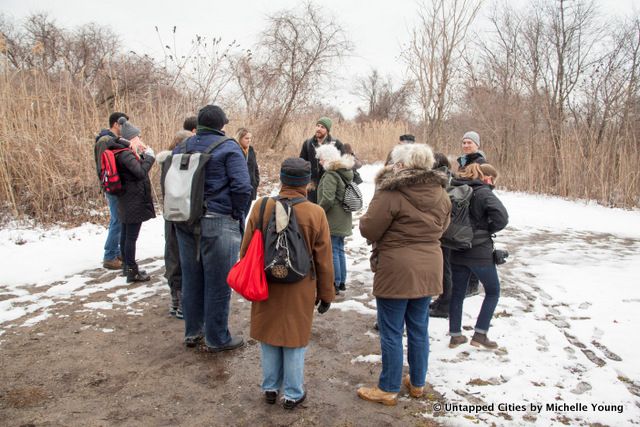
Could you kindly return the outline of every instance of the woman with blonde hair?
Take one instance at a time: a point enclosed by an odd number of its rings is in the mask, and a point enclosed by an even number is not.
[[[471,345],[493,349],[498,347],[497,343],[488,339],[487,334],[500,294],[500,285],[496,267],[493,257],[493,244],[492,235],[505,228],[508,222],[508,214],[504,206],[493,192],[493,185],[485,183],[485,176],[481,167],[485,166],[489,174],[491,171],[486,166],[472,163],[466,166],[450,184],[454,186],[467,185],[474,189],[469,208],[469,215],[473,231],[473,240],[471,249],[451,250],[452,292],[449,308],[449,322],[450,348],[454,348],[467,342],[467,338],[463,335],[461,330],[463,302],[471,274],[477,276],[484,286],[485,296],[475,326],[475,332],[471,340]]]
[[[447,179],[444,174],[432,169],[434,158],[431,148],[423,144],[397,145],[391,153],[392,163],[383,168],[376,178],[376,191],[366,213],[360,220],[360,234],[374,245],[371,260],[371,268],[374,273],[373,294],[376,298],[377,320],[380,336],[382,359],[382,369],[377,386],[359,388],[357,392],[360,398],[390,406],[397,404],[397,396],[403,383],[413,398],[423,396],[428,364],[429,346],[428,329],[429,307],[431,297],[442,293],[443,260],[440,245],[440,239],[450,220],[451,202],[445,190]],[[403,332],[406,326],[407,335],[407,359],[409,366],[409,375],[402,377],[403,363]]]
[[[246,128],[242,127],[237,130],[235,139],[241,147],[246,160],[252,187],[251,201],[256,199],[257,195],[257,191],[260,181],[259,170],[255,150],[251,144],[252,140],[252,133]]]

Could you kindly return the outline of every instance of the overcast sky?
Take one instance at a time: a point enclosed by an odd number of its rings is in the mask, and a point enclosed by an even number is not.
[[[160,43],[154,27],[159,27],[165,42],[170,40],[172,26],[177,26],[178,43],[186,47],[184,53],[194,35],[222,37],[224,43],[236,40],[244,47],[249,48],[257,41],[260,32],[265,26],[266,16],[280,9],[295,7],[300,4],[300,0],[184,0],[180,1],[150,0],[0,0],[0,12],[18,20],[33,12],[49,12],[59,25],[70,28],[93,21],[111,27],[120,35],[123,46],[139,53],[147,53],[156,57],[160,56]],[[405,68],[398,58],[401,44],[408,40],[408,28],[413,26],[418,2],[414,0],[316,0],[323,10],[336,18],[346,31],[354,46],[353,56],[347,59],[341,67],[341,78],[335,82],[335,87],[326,89],[325,101],[333,103],[348,116],[354,115],[359,101],[348,94],[356,76],[368,74],[372,68],[377,68],[383,75],[390,74],[399,82]],[[640,0],[597,0],[597,4],[604,13],[622,16],[640,8]],[[481,15],[475,28],[480,32],[486,27]],[[484,4],[483,15],[487,13],[493,3],[489,0]],[[523,0],[510,3],[526,3]]]

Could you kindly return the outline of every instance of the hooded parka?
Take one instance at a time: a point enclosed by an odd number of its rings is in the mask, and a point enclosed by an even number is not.
[[[323,208],[326,214],[330,229],[330,235],[335,236],[345,237],[352,235],[352,212],[345,211],[341,204],[345,195],[346,185],[353,181],[354,173],[352,169],[354,165],[354,158],[350,155],[343,155],[338,160],[331,162],[327,162],[324,166],[325,172],[322,176],[317,191],[317,202],[319,206]]]
[[[366,213],[360,220],[360,234],[374,245],[371,261],[371,267],[374,272],[373,295],[380,298],[399,299],[413,299],[442,294],[443,263],[439,240],[450,221],[451,202],[445,190],[447,178],[437,171],[421,169],[405,169],[396,171],[392,166],[386,166],[376,177],[376,191]]]

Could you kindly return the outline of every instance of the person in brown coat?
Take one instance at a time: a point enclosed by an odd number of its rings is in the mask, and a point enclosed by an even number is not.
[[[293,409],[307,397],[303,384],[304,380],[304,355],[310,339],[314,307],[319,304],[318,311],[321,315],[326,312],[335,296],[333,282],[334,276],[330,232],[324,210],[319,206],[306,200],[293,206],[299,229],[303,236],[314,263],[314,269],[303,279],[294,283],[268,283],[269,296],[266,301],[252,303],[250,336],[261,342],[263,375],[262,388],[265,394],[265,401],[270,404],[275,404],[280,388],[284,393],[284,409]],[[288,158],[281,165],[280,179],[283,185],[278,196],[282,199],[306,198],[308,185],[311,178],[311,171],[309,162],[299,158]],[[256,226],[259,222],[261,198],[255,204],[250,214],[241,247],[240,256],[244,256]],[[275,206],[275,200],[269,199],[266,205],[262,224],[268,224]]]
[[[371,268],[374,273],[373,294],[376,298],[377,313],[382,355],[382,370],[377,387],[360,387],[357,392],[360,398],[391,406],[397,404],[397,396],[402,383],[408,388],[411,396],[418,397],[423,395],[428,363],[429,348],[428,335],[429,304],[432,296],[442,293],[443,262],[439,239],[448,226],[450,220],[451,202],[445,190],[447,179],[445,175],[432,169],[434,158],[431,148],[423,144],[410,144],[396,146],[392,152],[393,164],[383,168],[376,178],[376,191],[366,213],[360,220],[360,234],[375,245],[371,259]],[[407,332],[407,358],[409,365],[409,374],[402,379],[403,357],[403,347],[402,340],[405,323]]]

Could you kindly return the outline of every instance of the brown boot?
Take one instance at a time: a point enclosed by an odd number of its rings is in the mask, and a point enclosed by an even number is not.
[[[406,375],[403,379],[403,384],[409,391],[410,396],[415,398],[419,398],[423,396],[424,394],[424,386],[422,387],[415,387],[411,384],[410,379],[410,375]]]
[[[115,258],[111,260],[103,260],[103,267],[107,269],[116,270],[118,270],[122,268],[122,262],[117,258]]]
[[[466,343],[468,341],[466,337],[462,335],[458,336],[452,336],[450,340],[449,347],[450,348],[455,348],[462,344]]]
[[[477,347],[484,347],[488,349],[494,349],[498,348],[498,344],[494,341],[488,339],[486,334],[475,332],[473,336],[470,345]]]
[[[362,387],[357,390],[358,396],[364,400],[367,400],[373,402],[381,403],[386,406],[395,406],[397,403],[397,397],[398,393],[386,392],[380,389],[376,386],[377,387]]]

